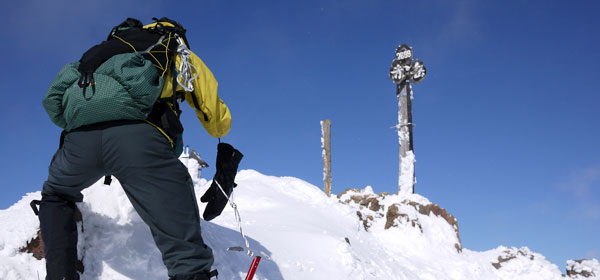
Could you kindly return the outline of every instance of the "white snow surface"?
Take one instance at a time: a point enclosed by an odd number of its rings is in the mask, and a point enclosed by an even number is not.
[[[237,175],[233,198],[241,214],[244,232],[249,239],[251,250],[263,257],[254,279],[512,279],[571,279],[562,275],[558,267],[527,248],[509,248],[501,246],[481,253],[464,249],[461,254],[454,248],[457,238],[453,229],[444,219],[434,215],[423,215],[401,201],[412,201],[424,205],[431,203],[427,198],[414,194],[389,195],[382,199],[383,211],[396,202],[411,220],[418,219],[422,227],[422,232],[407,222],[398,221],[398,226],[384,230],[385,218],[373,211],[375,218],[367,232],[357,215],[357,210],[366,213],[370,210],[353,203],[343,205],[336,196],[328,197],[317,187],[297,178],[267,176],[253,170],[242,170]],[[84,231],[79,238],[79,252],[82,256],[85,269],[82,279],[167,279],[167,272],[147,227],[134,210],[117,180],[107,187],[102,180],[84,191],[84,202],[78,204],[83,216]],[[30,200],[40,198],[40,192],[26,194],[18,203],[0,212],[0,279],[45,279],[45,261],[35,259],[31,254],[18,251],[36,236],[39,224],[29,205]],[[202,221],[203,240],[213,249],[215,257],[214,267],[220,272],[219,279],[244,279],[252,258],[243,253],[225,250],[233,246],[245,246],[238,231],[233,209],[227,205],[222,215],[210,222]],[[210,187],[210,181],[194,179],[197,199]],[[599,261],[593,260],[579,265],[594,271],[595,277],[584,279],[600,279]],[[504,258],[514,256],[498,269],[491,265],[498,262],[500,256]],[[197,172],[198,167],[184,160],[191,172]],[[373,194],[372,188],[367,186],[361,194]],[[201,213],[206,205],[198,201]]]

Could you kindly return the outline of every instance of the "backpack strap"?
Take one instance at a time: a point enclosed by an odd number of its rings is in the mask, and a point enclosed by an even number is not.
[[[120,24],[114,27],[113,27],[111,31],[107,37],[107,41],[108,40],[121,29],[126,28],[142,28],[143,26],[142,22],[137,19],[132,18],[128,18]]]
[[[110,186],[112,181],[111,175],[106,175],[104,180],[104,184],[108,186]]]
[[[152,19],[157,23],[155,28],[157,28],[159,32],[165,32],[172,31],[179,35],[184,41],[184,42],[188,47],[189,48],[190,46],[188,41],[185,35],[186,33],[186,29],[178,22],[165,17],[158,19],[156,17]],[[161,22],[165,22],[169,23],[173,25],[173,27],[163,25]]]
[[[183,99],[183,95],[179,94],[181,93],[177,91],[177,69],[175,61],[175,57],[177,56],[177,52],[175,48],[174,50],[170,50],[171,54],[168,56],[172,57],[172,59],[169,63],[169,67],[171,71],[172,79],[172,93],[171,102],[178,118],[179,118],[182,112],[180,109],[179,103],[179,99]]]
[[[41,202],[40,200],[32,200],[30,203],[30,205],[33,211],[36,216],[39,216],[39,210],[38,206],[42,203]]]
[[[172,102],[174,109],[177,114],[178,117],[180,117],[181,111],[179,107],[179,104],[177,94],[177,74],[175,64],[175,59],[173,59],[172,66],[172,79],[173,77],[172,86],[173,91],[172,96]]]
[[[215,277],[218,279],[218,274],[219,274],[217,270],[215,270],[217,269],[210,271],[207,276],[210,278],[208,279]]]

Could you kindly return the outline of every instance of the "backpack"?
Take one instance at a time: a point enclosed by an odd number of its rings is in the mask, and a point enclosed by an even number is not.
[[[170,71],[175,83],[177,77],[174,63],[178,48],[181,44],[190,47],[185,35],[186,30],[177,22],[164,17],[160,19],[153,18],[156,22],[145,28],[138,19],[129,18],[113,28],[105,41],[92,47],[84,53],[79,61],[65,65],[52,82],[42,103],[50,118],[54,123],[68,132],[84,125],[117,120],[137,120],[149,122],[158,128],[169,140],[174,148],[182,145],[179,140],[184,129],[179,121],[180,112],[178,101],[182,96],[173,88],[173,93],[169,100],[160,99],[163,88],[164,80]]]

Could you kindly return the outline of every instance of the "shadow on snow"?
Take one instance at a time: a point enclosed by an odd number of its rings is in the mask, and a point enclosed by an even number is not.
[[[83,215],[84,232],[80,233],[79,246],[80,255],[84,257],[83,262],[85,270],[81,280],[101,280],[102,276],[114,279],[124,278],[154,280],[163,280],[167,278],[167,272],[162,260],[161,255],[155,244],[148,227],[137,214],[132,216],[131,221],[120,225],[117,219],[93,212],[89,208],[89,204],[83,203],[78,205]],[[215,260],[213,268],[219,270],[219,279],[237,279],[244,278],[252,261],[251,257],[242,252],[227,251],[227,248],[237,246],[244,247],[244,242],[239,232],[208,222],[201,220],[202,233],[205,243],[213,249]],[[263,256],[256,275],[261,278],[276,279],[284,279],[277,264],[270,258],[271,252],[254,239],[247,237],[253,251],[259,253]]]

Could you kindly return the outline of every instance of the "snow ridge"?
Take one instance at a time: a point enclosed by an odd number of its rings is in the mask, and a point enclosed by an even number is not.
[[[488,251],[477,252],[455,246],[460,243],[458,224],[452,225],[453,218],[448,213],[444,218],[427,198],[414,194],[394,195],[374,193],[371,187],[348,191],[337,196],[328,197],[317,187],[297,178],[267,176],[253,170],[243,170],[238,173],[233,198],[240,211],[244,230],[249,239],[251,249],[263,256],[255,279],[600,279],[600,265],[597,260],[569,262],[569,267],[580,274],[563,275],[557,266],[547,261],[542,255],[532,252],[527,248],[509,248],[502,246]],[[167,274],[149,231],[129,202],[118,181],[114,180],[110,187],[100,181],[84,191],[84,202],[77,204],[82,213],[84,230],[80,235],[79,251],[83,256],[84,272],[81,279],[167,279]],[[22,248],[37,235],[39,223],[28,205],[31,200],[40,198],[40,192],[28,194],[10,208],[0,211],[0,279],[43,279],[45,275],[44,260],[37,260],[31,253],[21,252]],[[226,251],[231,246],[244,246],[232,209],[228,206],[220,217],[201,224],[204,240],[213,250],[220,279],[244,279],[252,259],[243,253]],[[195,177],[195,194],[198,199],[210,185],[210,181]],[[198,166],[183,160],[193,174],[198,172]],[[370,201],[365,204],[365,200],[353,201],[352,196],[359,196]],[[206,206],[199,202],[200,212]]]

